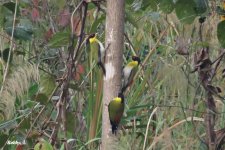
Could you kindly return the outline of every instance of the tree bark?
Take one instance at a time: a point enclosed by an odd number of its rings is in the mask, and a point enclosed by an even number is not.
[[[118,95],[118,93],[120,89],[121,84],[122,68],[122,56],[123,52],[124,36],[124,28],[125,0],[107,0],[107,7],[106,22],[105,33],[106,31],[105,41],[106,55],[105,60],[106,76],[104,77],[103,92],[103,96],[102,129],[102,142],[101,149],[103,150],[112,149],[112,143],[115,136],[113,135],[112,135],[108,112],[108,105],[111,100]]]

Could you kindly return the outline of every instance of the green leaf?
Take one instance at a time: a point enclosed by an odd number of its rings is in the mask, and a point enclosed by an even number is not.
[[[0,134],[0,140],[1,138],[0,143],[0,148],[2,148],[7,140],[8,139],[8,135],[1,133]]]
[[[191,24],[194,20],[196,16],[195,9],[196,6],[194,1],[193,0],[189,0],[188,2],[185,0],[178,0],[175,5],[175,9],[177,17],[179,18],[181,22],[187,24]]]
[[[225,21],[221,21],[223,22],[219,22],[217,26],[217,37],[219,41],[219,42],[224,49],[225,47]]]
[[[41,79],[40,84],[40,92],[45,94],[48,95],[52,94],[53,91],[56,85],[55,80],[55,78],[47,74],[45,74],[41,76],[42,81]]]
[[[23,40],[28,41],[26,40],[31,40],[33,32],[32,29],[27,28],[24,26],[17,26],[16,28],[15,26],[14,34],[13,38],[14,36],[14,38],[19,40]],[[5,29],[8,35],[11,36],[12,32],[12,27],[6,27]]]
[[[208,4],[209,3],[208,0],[195,0],[196,5],[195,10],[196,14],[200,15],[200,16],[206,12],[208,7],[209,7]]]
[[[92,33],[96,32],[97,29],[100,24],[103,24],[106,16],[104,15],[103,14],[100,18],[96,19],[96,21],[92,24],[91,28],[90,33]]]
[[[160,10],[164,11],[163,12],[167,14],[171,13],[174,9],[175,5],[173,1],[174,0],[160,0],[160,5],[159,6]]]
[[[65,46],[69,44],[69,40],[70,34],[69,32],[57,32],[57,33],[53,35],[53,36],[50,40],[48,44],[48,46],[52,48],[56,48]]]
[[[51,144],[43,139],[35,145],[34,150],[53,150],[53,148]]]
[[[34,84],[29,88],[28,93],[29,97],[31,97],[37,93],[39,88],[38,84],[36,83]]]
[[[15,9],[16,3],[12,2],[7,2],[9,3],[4,3],[3,6],[9,10],[13,13],[14,13]],[[17,14],[20,12],[19,7],[17,4]]]

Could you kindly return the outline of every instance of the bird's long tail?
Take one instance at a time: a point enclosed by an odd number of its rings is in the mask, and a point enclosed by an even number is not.
[[[100,61],[99,60],[97,64],[100,68],[101,67],[102,70],[105,77],[106,72],[104,64]]]
[[[112,128],[112,133],[116,135],[117,130],[118,126],[114,124],[111,124]]]
[[[128,87],[132,85],[133,81],[133,80],[132,78],[131,82],[127,83],[127,84],[122,86],[121,93],[124,93]]]

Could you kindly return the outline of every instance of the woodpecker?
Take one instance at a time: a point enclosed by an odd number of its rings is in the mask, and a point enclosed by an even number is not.
[[[135,74],[136,74],[138,67],[139,66],[141,62],[140,58],[136,56],[132,56],[132,61],[127,64],[123,69],[122,78],[123,82],[122,80],[122,87],[121,91],[123,94],[126,90],[128,86],[129,87],[131,84],[133,80]]]
[[[101,67],[102,70],[104,75],[106,74],[105,65],[104,67],[105,57],[105,49],[102,42],[100,42],[97,38],[95,32],[93,35],[92,33],[89,37],[89,42],[91,46],[91,50],[94,51],[92,50],[97,50],[98,52],[98,59],[97,64],[100,68]]]
[[[111,100],[108,106],[109,117],[112,129],[112,133],[115,134],[116,134],[117,129],[121,119],[123,115],[125,105],[124,101],[124,97],[122,93],[119,93],[117,98],[116,96],[112,101]]]

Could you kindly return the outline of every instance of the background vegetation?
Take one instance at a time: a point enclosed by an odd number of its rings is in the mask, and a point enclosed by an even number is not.
[[[31,0],[6,1],[0,1],[0,47],[1,51],[0,80],[1,87],[0,110],[0,147],[7,149],[18,149],[40,148],[40,143],[44,149],[66,149],[98,149],[101,142],[102,88],[103,79],[101,70],[96,66],[95,52],[91,52],[86,42],[88,35],[97,32],[100,40],[104,42],[106,10],[105,0]],[[224,135],[224,123],[225,117],[224,108],[224,48],[225,23],[220,19],[224,13],[223,2],[218,0],[168,0],[126,0],[125,13],[125,21],[124,65],[130,60],[132,55],[139,55],[142,61],[142,66],[136,76],[135,81],[126,94],[126,106],[124,116],[121,122],[121,130],[118,134],[117,144],[112,145],[112,149],[208,149],[213,149],[210,145],[210,139],[214,138],[215,149],[223,149]],[[9,141],[23,142],[20,144],[9,144]]]

